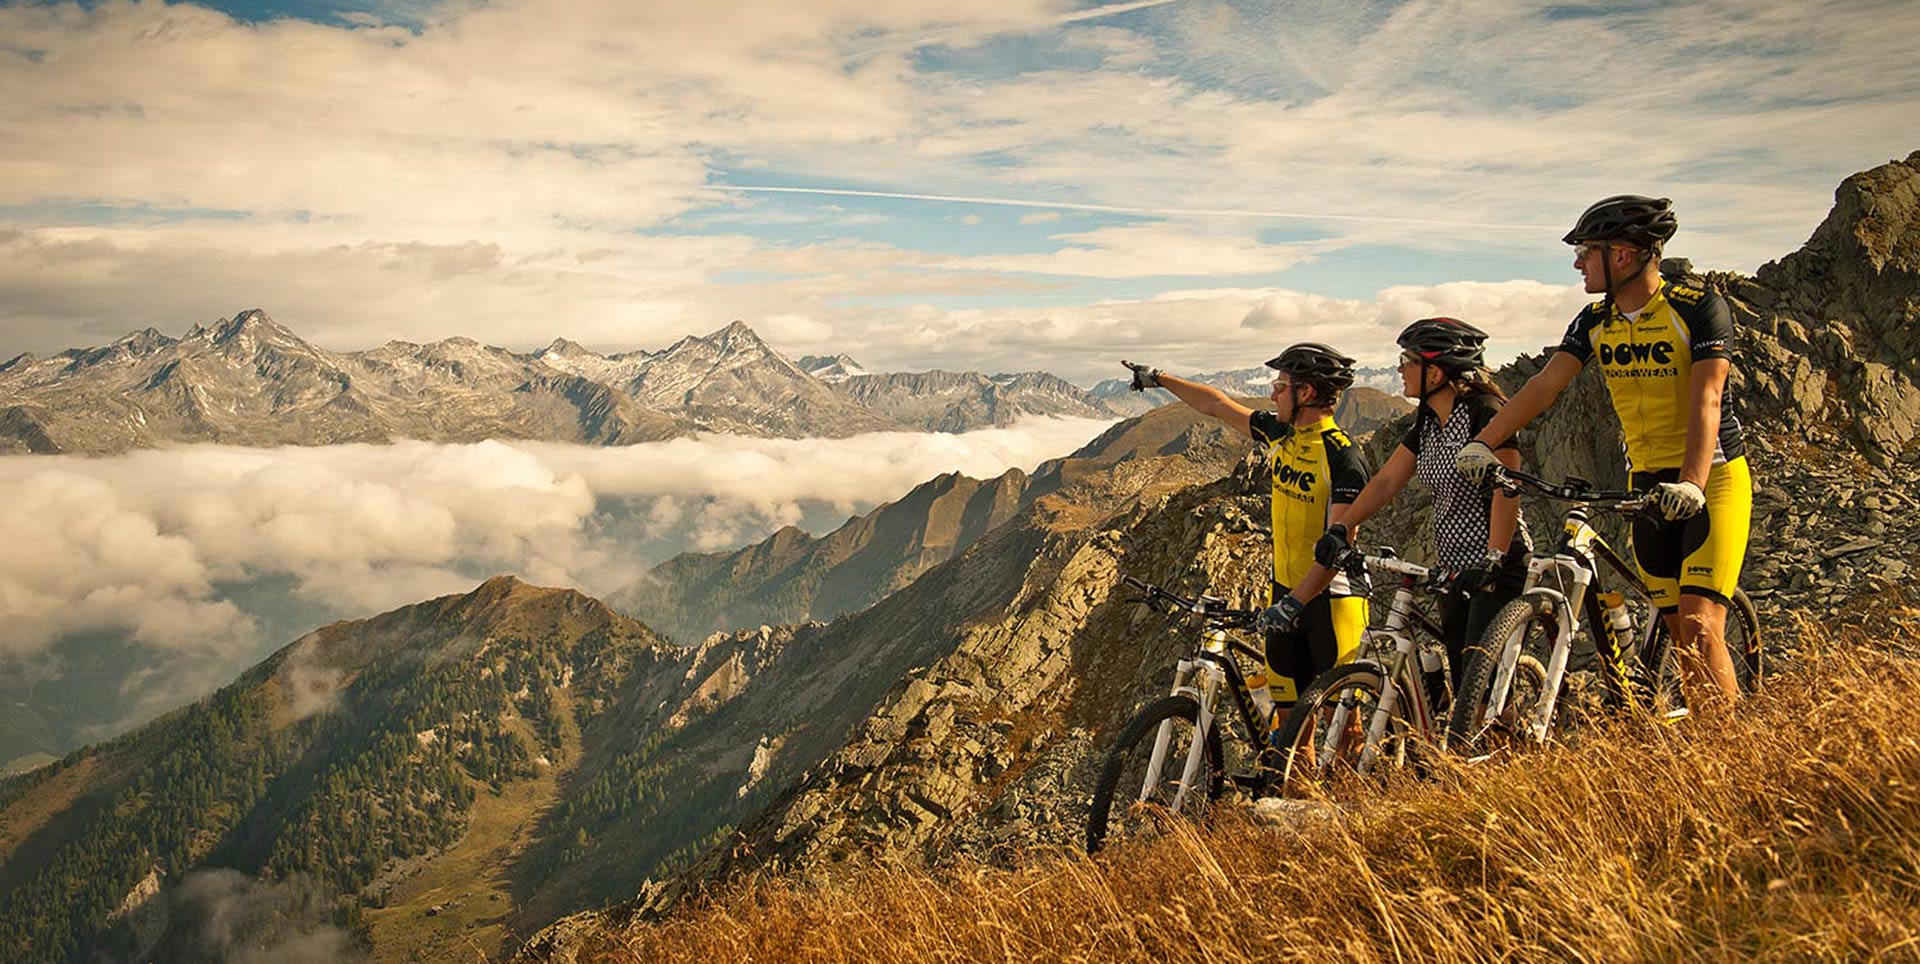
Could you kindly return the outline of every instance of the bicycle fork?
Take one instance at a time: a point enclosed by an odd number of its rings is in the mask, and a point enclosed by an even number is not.
[[[1192,659],[1182,659],[1177,665],[1172,695],[1186,695],[1195,699],[1198,709],[1192,738],[1179,779],[1179,786],[1169,808],[1177,813],[1184,804],[1186,796],[1196,783],[1205,766],[1206,737],[1215,719],[1213,709],[1214,697],[1224,683],[1224,671],[1210,663],[1200,665]],[[1161,771],[1171,747],[1174,720],[1162,720],[1156,735],[1149,762],[1147,777],[1140,792],[1139,802],[1145,803],[1159,787]],[[1193,685],[1196,668],[1199,672],[1198,686]]]
[[[1527,726],[1528,733],[1537,742],[1544,742],[1549,732],[1569,660],[1574,637],[1578,630],[1575,600],[1582,599],[1591,578],[1589,571],[1572,566],[1572,598],[1557,590],[1539,586],[1527,590],[1526,595],[1543,596],[1549,600],[1556,616],[1552,650],[1546,670],[1541,697]],[[1496,676],[1488,701],[1486,716],[1488,720],[1497,719],[1505,712],[1519,660],[1526,627],[1524,623],[1502,644]]]

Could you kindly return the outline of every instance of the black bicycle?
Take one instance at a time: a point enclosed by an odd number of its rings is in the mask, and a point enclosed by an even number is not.
[[[1495,616],[1479,643],[1470,648],[1448,725],[1448,747],[1470,753],[1482,748],[1486,733],[1502,724],[1522,655],[1548,652],[1544,690],[1522,730],[1535,741],[1544,741],[1552,730],[1575,639],[1584,631],[1595,650],[1603,704],[1633,706],[1671,716],[1683,713],[1675,646],[1638,573],[1590,524],[1592,512],[1610,512],[1630,519],[1655,513],[1648,493],[1596,491],[1581,479],[1558,485],[1521,471],[1502,467],[1492,471],[1492,484],[1508,492],[1527,491],[1566,503],[1560,540],[1551,553],[1537,554],[1529,561],[1528,588]],[[1757,615],[1746,593],[1737,589],[1728,608],[1727,645],[1742,691],[1757,691],[1763,678],[1763,655]]]

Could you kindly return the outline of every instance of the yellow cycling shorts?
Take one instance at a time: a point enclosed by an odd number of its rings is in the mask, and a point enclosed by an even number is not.
[[[1712,466],[1705,490],[1707,507],[1695,517],[1677,522],[1637,519],[1632,526],[1633,559],[1657,606],[1664,612],[1676,611],[1682,594],[1702,595],[1727,605],[1737,586],[1749,539],[1754,486],[1745,456]],[[1632,486],[1638,492],[1678,479],[1678,470],[1633,473]]]

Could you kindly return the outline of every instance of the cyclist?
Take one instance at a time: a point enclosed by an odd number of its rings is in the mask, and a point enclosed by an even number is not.
[[[1548,363],[1459,454],[1458,467],[1468,478],[1481,482],[1496,460],[1493,449],[1547,408],[1588,363],[1597,358],[1624,432],[1632,488],[1650,492],[1661,519],[1636,521],[1631,529],[1634,559],[1683,655],[1689,692],[1703,695],[1716,689],[1730,702],[1738,698],[1737,682],[1724,639],[1726,610],[1737,583],[1749,534],[1753,490],[1739,420],[1723,410],[1732,355],[1733,329],[1729,307],[1718,293],[1664,280],[1658,269],[1661,250],[1679,227],[1669,199],[1620,194],[1589,206],[1563,240],[1574,246],[1574,266],[1582,273],[1587,292],[1603,296],[1577,314]]]
[[[1348,532],[1391,502],[1416,476],[1433,494],[1432,532],[1437,567],[1456,573],[1439,600],[1442,634],[1455,689],[1460,685],[1468,644],[1477,641],[1500,608],[1524,590],[1532,545],[1520,513],[1518,499],[1505,493],[1495,496],[1468,482],[1455,467],[1458,451],[1491,422],[1507,400],[1484,367],[1485,332],[1456,318],[1436,317],[1413,322],[1398,335],[1403,393],[1418,403],[1413,421],[1391,457],[1348,508],[1341,522],[1330,527],[1315,550],[1318,561],[1331,566],[1350,547]],[[1520,459],[1515,441],[1507,439],[1494,454],[1503,464],[1517,469]]]
[[[1134,373],[1132,389],[1164,388],[1191,407],[1254,439],[1264,450],[1271,480],[1271,513],[1274,559],[1271,604],[1261,615],[1258,627],[1265,635],[1275,703],[1282,711],[1275,725],[1317,675],[1355,656],[1368,621],[1365,578],[1356,579],[1314,561],[1314,545],[1329,523],[1342,521],[1348,506],[1366,484],[1368,474],[1359,453],[1331,415],[1340,394],[1354,382],[1354,360],[1322,344],[1304,343],[1291,346],[1265,364],[1276,371],[1270,395],[1275,411],[1252,410],[1210,386],[1171,376],[1151,367],[1123,361]]]

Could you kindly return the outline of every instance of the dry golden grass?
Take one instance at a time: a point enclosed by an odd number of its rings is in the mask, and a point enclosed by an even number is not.
[[[1335,817],[1279,828],[1232,815],[1092,859],[1069,854],[1038,857],[1022,869],[868,867],[807,885],[768,877],[685,907],[673,918],[595,937],[578,959],[592,962],[1043,961],[1461,960],[1849,960],[1920,959],[1920,663],[1885,651],[1916,639],[1910,610],[1870,622],[1858,640],[1812,645],[1802,661],[1729,719],[1687,721],[1676,727],[1627,720],[1590,730],[1577,744],[1526,755],[1508,764],[1466,768],[1437,783],[1400,785]]]

